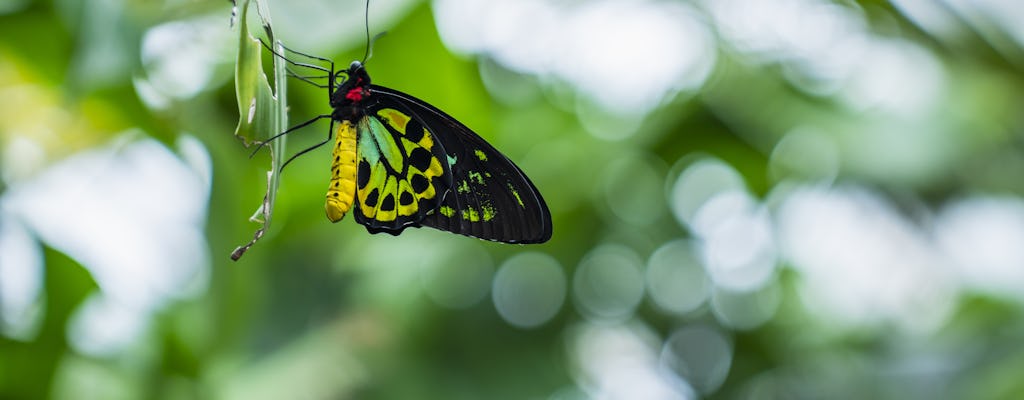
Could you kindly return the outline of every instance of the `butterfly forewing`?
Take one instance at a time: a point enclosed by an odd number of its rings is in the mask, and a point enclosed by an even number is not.
[[[367,108],[366,113],[359,122],[356,156],[357,160],[356,195],[357,210],[355,214],[358,222],[364,225],[372,232],[400,233],[405,227],[416,224],[436,208],[442,197],[451,187],[451,174],[443,150],[434,134],[411,116],[400,103],[389,107],[377,107]]]
[[[534,185],[516,165],[468,128],[443,112],[416,98],[395,90],[374,85],[370,88],[377,102],[366,111],[368,116],[379,115],[382,110],[394,110],[409,117],[405,132],[407,138],[410,124],[426,128],[424,132],[436,141],[431,154],[441,160],[447,176],[443,179],[433,179],[431,183],[435,192],[443,195],[440,205],[429,211],[421,207],[417,216],[422,216],[418,224],[478,238],[513,243],[538,243],[547,241],[551,235],[550,214],[544,201]],[[372,225],[364,223],[369,228],[391,228],[383,224]],[[403,136],[389,129],[396,142]],[[416,161],[415,157],[409,157],[409,162]]]

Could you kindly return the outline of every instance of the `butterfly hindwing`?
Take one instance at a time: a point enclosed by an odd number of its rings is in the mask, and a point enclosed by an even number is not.
[[[368,107],[364,116],[359,120],[356,156],[357,167],[356,188],[356,220],[372,232],[400,233],[404,228],[416,224],[436,208],[442,197],[451,187],[451,174],[445,159],[445,154],[433,133],[411,115],[400,103],[389,107]]]
[[[376,99],[375,104],[367,109],[367,116],[379,115],[381,110],[396,110],[409,117],[409,123],[424,127],[424,133],[434,140],[431,154],[439,160],[446,175],[443,179],[431,180],[434,192],[443,195],[439,206],[428,212],[422,206],[418,211],[419,220],[399,227],[399,231],[406,226],[422,225],[478,238],[513,243],[538,243],[547,241],[551,235],[550,212],[535,186],[515,164],[468,128],[443,112],[416,98],[395,90],[373,85],[371,91]],[[389,228],[379,224],[375,228]]]

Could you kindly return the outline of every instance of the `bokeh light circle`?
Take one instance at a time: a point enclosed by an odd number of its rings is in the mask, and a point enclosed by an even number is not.
[[[572,364],[574,377],[578,386],[592,399],[673,399],[684,400],[697,398],[693,388],[679,375],[667,370],[662,360],[663,344],[651,327],[639,321],[619,324],[581,324],[567,331],[569,350],[569,360]]]
[[[612,214],[625,222],[641,226],[645,226],[658,221],[664,215],[665,201],[660,192],[665,173],[665,166],[658,161],[641,155],[635,155],[620,158],[611,162],[607,167],[604,182],[603,195]]]
[[[680,329],[674,333],[666,340],[662,350],[661,359],[662,365],[668,370],[683,378],[695,389],[705,395],[713,393],[720,387],[727,377],[732,364],[733,352],[733,347],[730,340],[717,329],[703,325],[691,325]]]
[[[232,61],[230,48],[233,41],[231,35],[222,26],[224,21],[219,17],[205,17],[182,21],[174,21],[152,27],[143,35],[141,47],[141,61],[146,73],[146,80],[134,79],[142,99],[150,106],[158,109],[166,106],[167,102],[173,99],[181,100],[190,98],[211,85],[214,80],[217,65]]]
[[[747,330],[756,328],[768,321],[774,316],[781,302],[781,293],[777,284],[771,284],[756,290],[747,292],[732,291],[722,288],[716,289],[711,297],[711,309],[717,320],[724,325],[737,330]]]
[[[442,255],[435,260],[427,260],[421,275],[423,288],[425,292],[434,302],[445,307],[459,309],[469,307],[475,304],[485,297],[488,292],[494,273],[493,261],[488,253],[477,243],[472,243],[461,246],[449,253]]]
[[[6,213],[0,202],[0,276],[4,277],[0,281],[0,334],[8,337],[26,340],[35,334],[43,315],[41,307],[37,306],[43,291],[43,275],[44,259],[43,250],[33,239],[30,232],[11,215]]]
[[[709,275],[715,284],[737,291],[747,291],[759,288],[768,282],[774,273],[777,259],[776,241],[772,221],[767,211],[746,193],[733,191],[719,194],[708,201],[698,212],[695,218],[697,229],[702,236],[701,249],[702,259]]]
[[[685,240],[675,240],[664,244],[651,255],[647,263],[646,276],[646,282],[649,295],[654,304],[662,310],[676,314],[683,314],[697,310],[707,299],[710,292],[711,285],[703,266],[699,260],[691,243]]]
[[[693,220],[695,215],[708,199],[723,191],[746,190],[746,185],[742,176],[731,166],[715,158],[703,157],[697,160],[685,158],[679,161],[673,169],[680,168],[681,164],[690,163],[674,181],[670,182],[669,193],[669,205],[677,220],[685,226],[692,229]]]
[[[830,182],[838,175],[841,162],[839,148],[834,139],[823,132],[807,127],[800,127],[786,134],[775,146],[771,154],[769,164],[769,173],[774,180],[779,181],[791,177],[812,181]]]
[[[517,255],[505,261],[499,269],[494,279],[492,294],[493,301],[499,315],[511,325],[523,328],[531,328],[539,326],[551,319],[560,309],[566,297],[566,278],[561,265],[552,257],[544,253],[530,252]]]
[[[622,320],[630,317],[642,299],[644,292],[644,284],[641,269],[642,259],[631,250],[621,245],[604,245],[593,250],[586,256],[576,269],[573,281],[573,292],[576,303],[582,313],[590,318],[599,319]]]

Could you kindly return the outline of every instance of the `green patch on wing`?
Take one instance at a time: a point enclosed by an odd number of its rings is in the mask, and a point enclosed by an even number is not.
[[[489,205],[484,205],[481,207],[483,215],[482,216],[484,221],[490,221],[496,216],[497,212],[493,207],[488,204]]]
[[[515,198],[520,206],[525,208],[525,205],[520,195],[516,189],[510,184],[507,184],[508,188]]]
[[[475,209],[471,207],[467,207],[466,209],[462,210],[462,218],[469,221],[474,222],[480,222],[480,213]]]
[[[261,43],[250,34],[247,28],[249,0],[242,2],[239,20],[239,43],[235,74],[236,94],[240,119],[234,135],[242,140],[246,147],[259,143],[285,130],[287,126],[286,71],[284,61],[279,57],[273,57],[274,79],[276,91],[272,91],[262,65],[261,53],[263,49]],[[250,221],[261,224],[249,242],[236,248],[231,255],[232,260],[237,260],[253,245],[259,240],[270,226],[273,208],[279,183],[279,171],[285,152],[286,137],[282,136],[266,144],[271,153],[271,165],[267,175],[268,184],[266,194],[254,214],[250,217]],[[283,54],[283,48],[274,41],[269,16],[260,0],[254,0],[269,42],[274,43],[275,51]]]

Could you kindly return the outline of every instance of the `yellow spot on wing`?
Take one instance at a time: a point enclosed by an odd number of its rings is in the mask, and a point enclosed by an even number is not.
[[[418,144],[424,148],[429,150],[432,149],[434,143],[430,132],[424,128],[424,134]]]
[[[380,221],[390,222],[395,220],[398,214],[397,207],[391,210],[385,210],[381,209],[381,206],[384,202],[384,200],[388,195],[397,196],[397,180],[394,176],[389,176],[386,184],[381,192],[376,205],[377,211],[374,218]],[[392,198],[397,203],[397,197]]]
[[[441,214],[445,216],[450,218],[454,215],[454,211],[451,207],[447,206],[441,206],[439,210]]]
[[[384,164],[381,163],[371,164],[370,177],[366,186],[358,190],[358,197],[360,204],[360,209],[367,218],[373,218],[376,213],[376,206],[370,206],[366,204],[366,200],[369,194],[374,188],[378,188],[378,206],[383,197],[384,185],[388,177]]]
[[[438,177],[444,175],[444,170],[439,160],[435,157],[431,157],[431,161],[427,171],[423,171],[430,177]]]
[[[409,116],[396,110],[388,108],[384,108],[377,112],[377,115],[405,136],[407,125],[410,119]]]
[[[479,150],[475,150],[475,154],[479,160],[483,161],[487,161],[487,157],[485,153],[482,151],[478,149]]]
[[[415,195],[413,195],[413,190],[410,183],[405,180],[400,180],[398,183],[399,188],[395,198],[398,214],[402,216],[410,216],[415,214],[419,210],[418,202],[414,201],[408,205],[401,205],[400,201],[402,193],[409,193],[415,200]]]

